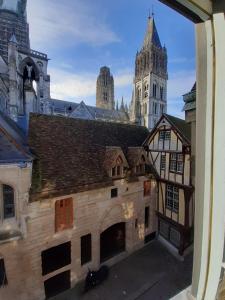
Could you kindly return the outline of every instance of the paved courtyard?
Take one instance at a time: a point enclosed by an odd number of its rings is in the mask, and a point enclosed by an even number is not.
[[[54,300],[123,300],[121,299],[128,300],[167,300],[191,284],[192,262],[192,255],[190,254],[181,262],[168,252],[160,242],[154,241],[142,249],[121,262],[117,264],[110,269],[110,276],[102,285],[85,294],[82,293],[83,283],[79,284],[74,288],[54,298]]]

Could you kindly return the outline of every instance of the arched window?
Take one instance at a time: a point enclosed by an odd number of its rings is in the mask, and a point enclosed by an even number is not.
[[[14,190],[11,186],[5,185],[2,186],[3,202],[3,213],[4,211],[3,218],[6,219],[7,219],[15,217],[15,207],[14,194]]]

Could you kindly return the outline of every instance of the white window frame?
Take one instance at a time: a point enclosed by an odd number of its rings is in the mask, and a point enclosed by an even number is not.
[[[173,211],[174,212],[178,213],[179,209],[179,188],[177,186],[173,185],[167,184],[166,189],[166,208]]]

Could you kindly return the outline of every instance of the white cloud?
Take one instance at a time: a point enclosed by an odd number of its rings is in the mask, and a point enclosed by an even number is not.
[[[56,98],[64,100],[68,100],[79,101],[86,98],[91,96],[95,97],[96,91],[96,86],[97,74],[93,73],[87,73],[75,74],[69,70],[65,70],[56,68],[50,68],[49,72],[51,75],[51,94],[52,98]],[[114,76],[115,84],[115,89],[128,86],[132,87],[132,73],[128,72],[130,70],[118,71]]]
[[[185,71],[174,72],[176,73],[170,73],[168,83],[168,99],[172,99],[174,98],[183,97],[181,96],[189,91],[190,91],[196,80],[196,75],[195,71],[187,71],[183,70]]]
[[[94,6],[91,0],[84,1],[76,0],[69,0],[65,1],[55,0],[41,0],[37,1],[28,1],[28,18],[30,22],[30,34],[33,47],[40,47],[44,44],[45,46],[51,47],[67,45],[72,45],[82,43],[87,43],[91,45],[103,45],[114,42],[118,42],[119,40],[118,36],[110,29],[105,19],[103,10],[99,15],[99,8]]]

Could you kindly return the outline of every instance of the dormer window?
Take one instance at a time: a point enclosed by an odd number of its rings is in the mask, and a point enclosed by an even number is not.
[[[145,165],[146,161],[144,155],[142,155],[141,160],[139,164],[139,165],[136,166],[136,172],[137,174],[141,174],[145,173]]]
[[[116,160],[115,165],[112,169],[112,177],[119,177],[123,176],[123,169],[124,171],[123,164],[123,158],[122,160],[121,156],[117,156],[119,157]]]

